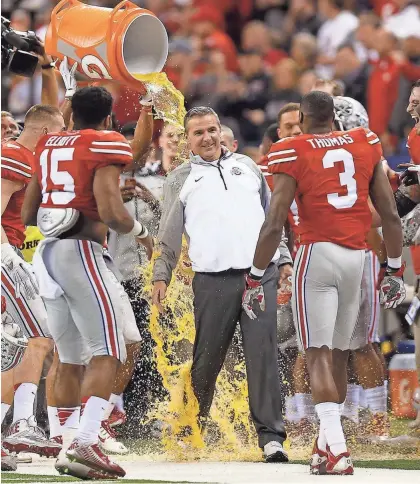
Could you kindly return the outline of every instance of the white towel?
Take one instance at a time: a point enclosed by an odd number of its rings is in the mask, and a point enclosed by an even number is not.
[[[43,259],[43,253],[45,246],[52,242],[59,240],[58,238],[46,238],[39,243],[34,254],[32,263],[34,272],[38,282],[40,296],[47,299],[58,299],[64,292],[60,286],[49,274]]]

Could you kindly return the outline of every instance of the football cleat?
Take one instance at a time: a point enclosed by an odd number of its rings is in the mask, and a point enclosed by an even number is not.
[[[264,455],[266,463],[279,462],[288,462],[288,455],[283,446],[280,442],[272,441],[264,445]]]
[[[12,455],[9,454],[2,446],[1,451],[1,471],[16,471],[17,467],[17,461],[16,456]]]
[[[55,464],[55,468],[60,475],[67,475],[75,477],[80,479],[87,480],[105,480],[118,479],[115,475],[93,469],[83,464],[76,462],[71,462],[67,456],[63,454],[57,460]]]
[[[49,458],[47,457],[51,457],[55,458],[58,457],[63,445],[63,440],[62,436],[57,436],[47,440],[45,445],[44,447],[40,449],[40,455]]]
[[[353,475],[354,471],[352,460],[348,451],[335,456],[331,452],[328,446],[327,447],[326,474],[331,475]]]
[[[81,464],[83,464],[95,470],[111,474],[120,477],[125,477],[125,471],[117,464],[111,461],[101,450],[97,444],[85,444],[76,439],[71,444],[65,454],[71,462],[75,461]]]
[[[310,463],[310,474],[317,475],[326,475],[326,464],[328,457],[327,451],[322,451],[318,446],[318,436],[315,440],[311,458]]]
[[[124,454],[130,453],[123,443],[117,441],[115,432],[110,426],[108,421],[102,421],[100,430],[99,435],[99,444],[102,450],[107,453]]]
[[[109,425],[111,428],[125,423],[127,419],[125,411],[120,411],[115,406],[108,420]]]
[[[35,423],[35,420],[32,416],[29,420],[23,419],[17,421],[10,426],[3,441],[3,445],[8,451],[17,453],[24,452],[41,454],[43,448],[49,444],[44,433]]]

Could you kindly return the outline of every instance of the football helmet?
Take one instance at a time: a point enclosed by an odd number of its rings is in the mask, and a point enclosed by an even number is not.
[[[369,120],[366,110],[361,103],[350,97],[337,96],[332,99],[334,100],[335,114],[336,119],[345,131],[355,128],[360,127],[368,128]]]

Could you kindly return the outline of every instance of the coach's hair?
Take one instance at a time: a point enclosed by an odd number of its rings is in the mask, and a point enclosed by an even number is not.
[[[13,117],[12,113],[11,113],[7,111],[1,111],[1,118],[5,117],[9,117],[13,118]]]
[[[417,82],[416,80],[412,86],[412,91],[415,87],[416,88],[420,87],[420,79],[417,80]]]
[[[317,87],[321,88],[324,86],[329,86],[331,87],[331,91],[333,96],[344,96],[345,91],[345,87],[343,83],[339,80],[327,80],[319,78],[315,81],[315,83],[314,87],[317,88]],[[349,47],[347,44],[345,47]]]
[[[301,103],[301,108],[304,114],[304,115],[308,116],[313,119],[316,123],[321,124],[327,123],[329,121],[334,118],[334,106],[333,97],[326,93],[322,91],[312,91],[304,96]]]
[[[277,117],[278,121],[278,125],[280,125],[281,119],[283,115],[283,114],[300,110],[300,105],[297,103],[292,103],[292,102],[283,106],[280,110]]]
[[[265,131],[264,133],[264,137],[266,137],[270,139],[273,143],[277,142],[279,139],[277,131],[278,127],[276,123],[272,123],[274,124],[269,125]],[[299,106],[298,109],[299,111]]]
[[[113,99],[111,94],[106,88],[94,86],[92,87],[85,87],[77,91],[72,97],[71,104],[74,122],[79,125],[84,126],[94,127],[98,125],[112,113]]]
[[[187,133],[188,122],[194,117],[202,117],[208,115],[214,115],[216,118],[220,128],[221,128],[221,125],[220,120],[218,115],[211,107],[203,106],[197,106],[199,107],[194,107],[189,110],[185,116],[184,121],[184,128]]]
[[[38,104],[31,107],[26,113],[24,122],[26,126],[34,122],[45,121],[52,118],[56,116],[62,116],[60,110],[56,107],[49,105],[42,104]]]

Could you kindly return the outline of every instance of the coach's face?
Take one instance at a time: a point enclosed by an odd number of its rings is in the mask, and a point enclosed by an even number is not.
[[[214,161],[221,157],[221,128],[218,119],[212,114],[205,114],[207,115],[193,117],[188,121],[187,130],[187,136],[189,148],[195,155],[199,155],[204,161]]]
[[[2,141],[19,135],[19,127],[17,123],[12,117],[8,116],[2,116],[1,119],[1,139]]]
[[[407,108],[407,111],[417,123],[420,118],[420,87],[414,87],[412,90],[409,100],[409,104]]]

